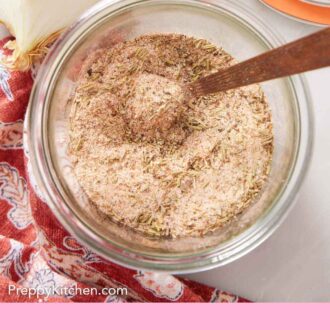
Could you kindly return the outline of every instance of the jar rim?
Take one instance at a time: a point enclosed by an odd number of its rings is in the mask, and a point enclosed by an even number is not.
[[[30,160],[32,175],[51,209],[63,226],[83,243],[106,259],[113,261],[126,267],[180,273],[194,272],[211,269],[231,262],[246,254],[258,246],[265,240],[278,228],[296,197],[308,169],[313,143],[313,119],[311,99],[307,84],[303,76],[290,77],[289,81],[296,95],[296,99],[299,103],[299,111],[303,110],[306,116],[300,118],[301,135],[295,163],[287,185],[283,192],[273,203],[272,207],[258,227],[253,225],[237,236],[227,242],[198,253],[173,257],[169,256],[137,253],[108,242],[106,246],[99,236],[91,231],[77,219],[73,221],[58,208],[58,197],[56,193],[56,187],[49,170],[45,165],[48,156],[42,143],[36,142],[46,140],[45,128],[43,124],[48,105],[47,100],[53,73],[50,64],[56,61],[59,68],[62,63],[59,58],[63,57],[64,48],[69,47],[67,43],[77,30],[87,26],[90,19],[104,10],[114,6],[118,9],[128,5],[165,4],[180,4],[217,10],[224,9],[239,17],[242,21],[271,47],[275,47],[285,42],[278,34],[257,17],[244,5],[225,0],[218,4],[214,4],[193,0],[148,0],[144,1],[126,0],[112,0],[110,1],[101,1],[85,13],[67,32],[63,34],[53,47],[47,57],[38,74],[35,86],[32,91],[25,121],[24,148]]]

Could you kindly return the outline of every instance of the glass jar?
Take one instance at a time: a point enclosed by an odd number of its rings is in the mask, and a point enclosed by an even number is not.
[[[102,1],[83,15],[54,45],[39,71],[31,97],[26,120],[25,148],[29,155],[31,171],[39,191],[63,226],[83,244],[105,258],[129,267],[180,273],[200,271],[226,264],[246,254],[270,236],[280,224],[299,191],[311,157],[313,130],[312,110],[306,84],[301,76],[274,80],[262,84],[272,110],[275,139],[275,146],[272,168],[269,179],[258,200],[228,226],[201,238],[155,239],[145,236],[104,218],[90,202],[76,180],[67,154],[68,138],[68,121],[70,97],[75,88],[75,73],[86,54],[103,45],[131,39],[144,34],[159,33],[179,33],[205,39],[223,48],[240,61],[279,46],[283,41],[275,32],[245,7],[229,0],[203,2],[188,0],[150,0],[144,1],[122,0],[118,1]]]

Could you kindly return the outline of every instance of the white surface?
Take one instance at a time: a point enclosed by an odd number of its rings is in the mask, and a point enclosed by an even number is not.
[[[302,2],[311,3],[309,4],[314,4],[327,7],[328,6],[330,6],[330,0],[301,0]]]
[[[189,278],[238,294],[255,301],[330,301],[330,139],[330,67],[306,74],[314,102],[315,118],[315,140],[314,151],[310,170],[296,204],[287,217],[283,225],[278,229],[274,235],[250,254],[231,264],[214,270],[188,276]],[[272,27],[280,32],[288,41],[312,32],[318,28],[293,21],[266,8],[255,0],[243,0],[250,5],[262,13],[262,18],[266,19]]]
[[[308,79],[313,98],[315,109],[315,148],[310,171],[297,202],[284,223],[272,237],[250,254],[231,264],[211,271],[190,275],[189,277],[196,280],[240,295],[255,301],[330,301],[330,173],[330,68],[313,72],[306,75]],[[248,3],[256,12],[260,12],[261,17],[282,34],[288,41],[312,32],[318,28],[293,21],[272,11],[261,4],[256,0],[232,0]],[[0,38],[4,35],[0,27]]]

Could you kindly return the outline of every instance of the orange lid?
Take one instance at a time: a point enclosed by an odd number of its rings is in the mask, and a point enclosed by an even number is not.
[[[329,8],[322,6],[312,4],[303,2],[298,0],[261,0],[266,4],[283,13],[296,17],[296,18],[315,23],[326,25],[330,25],[330,6]]]

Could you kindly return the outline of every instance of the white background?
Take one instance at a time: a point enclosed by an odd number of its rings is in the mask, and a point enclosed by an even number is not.
[[[245,297],[255,301],[330,301],[330,156],[330,67],[306,74],[311,90],[314,103],[315,119],[315,146],[310,170],[297,202],[284,223],[273,236],[250,254],[231,264],[214,270],[187,276],[193,279]],[[245,2],[273,28],[283,35],[285,39],[289,41],[314,31],[318,28],[291,20],[272,11],[261,4],[256,0],[232,0]],[[0,28],[0,38],[5,34],[4,29]]]

